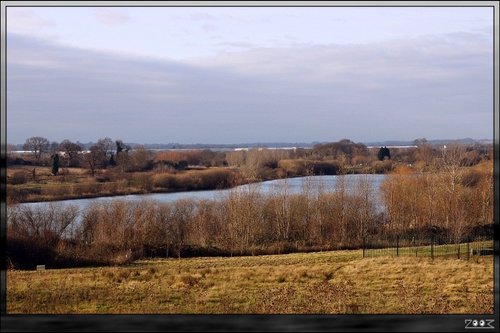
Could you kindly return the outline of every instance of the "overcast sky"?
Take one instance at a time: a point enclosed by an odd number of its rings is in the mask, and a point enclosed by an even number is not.
[[[71,140],[85,142],[105,137],[140,143],[216,143],[336,141],[346,137],[357,142],[389,140],[478,138],[493,138],[493,8],[479,7],[406,8],[342,7],[301,8],[131,7],[84,8],[68,7],[7,7],[7,142],[22,143],[30,136],[43,136],[52,141]]]

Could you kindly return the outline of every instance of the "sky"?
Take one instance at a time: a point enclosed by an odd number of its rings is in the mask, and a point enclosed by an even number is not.
[[[359,142],[426,139],[493,138],[493,7],[149,7],[7,7],[7,142],[17,144],[32,136],[43,136],[52,141],[68,140],[87,142],[106,137],[137,143],[224,143],[337,141],[344,138]]]

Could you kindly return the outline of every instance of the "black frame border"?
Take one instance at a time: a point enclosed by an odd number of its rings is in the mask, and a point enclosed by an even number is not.
[[[435,1],[390,2],[376,1],[349,1],[335,2],[331,1],[291,2],[231,2],[220,1],[211,3],[198,1],[188,2],[163,2],[149,1],[141,2],[127,1],[123,3],[87,1],[68,3],[50,1],[46,3],[30,1],[2,1],[1,6],[1,54],[1,153],[1,172],[0,203],[1,222],[0,233],[0,251],[2,258],[0,276],[0,319],[2,331],[237,331],[336,331],[355,332],[359,331],[378,332],[414,332],[429,331],[450,332],[465,331],[466,319],[492,319],[494,328],[500,327],[499,278],[499,216],[500,170],[499,159],[500,153],[498,124],[499,114],[498,93],[497,89],[499,77],[498,71],[499,55],[498,31],[499,3],[495,1],[455,1],[451,2]],[[251,314],[233,315],[64,315],[9,315],[6,310],[6,262],[5,258],[6,240],[6,170],[7,68],[7,7],[146,7],[152,7],[309,7],[493,7],[493,97],[494,187],[494,231],[495,247],[494,270],[494,315],[473,314],[467,315],[378,315],[371,314],[361,315],[256,315]]]

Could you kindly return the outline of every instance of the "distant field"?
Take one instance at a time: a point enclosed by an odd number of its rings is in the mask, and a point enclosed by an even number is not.
[[[7,271],[7,313],[318,313],[345,314],[349,313],[406,314],[435,313],[447,314],[468,313],[484,314],[493,312],[493,257],[475,257],[470,260],[393,257],[361,258],[361,251],[337,251],[329,252],[248,257],[176,259],[143,261],[124,267],[50,270],[42,271]]]

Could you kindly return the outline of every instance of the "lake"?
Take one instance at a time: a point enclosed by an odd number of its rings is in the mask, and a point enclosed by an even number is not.
[[[84,209],[92,202],[110,202],[114,200],[136,201],[145,200],[153,200],[159,202],[173,202],[181,199],[208,200],[219,200],[228,194],[232,191],[246,191],[252,188],[260,191],[265,194],[270,194],[286,188],[289,194],[302,192],[304,186],[307,186],[313,191],[321,189],[327,192],[334,191],[339,177],[344,177],[346,188],[348,191],[356,188],[358,182],[364,179],[371,185],[371,195],[374,200],[379,201],[378,195],[380,186],[386,175],[373,174],[361,175],[356,175],[334,176],[336,175],[322,176],[316,176],[289,178],[266,181],[252,184],[246,184],[231,189],[177,192],[167,193],[161,193],[105,197],[78,199],[58,201],[52,201],[52,203],[60,203],[64,205],[72,204],[77,205],[80,211]],[[50,202],[36,202],[34,203],[24,203],[19,206],[29,206],[33,207],[41,205],[46,205]]]

